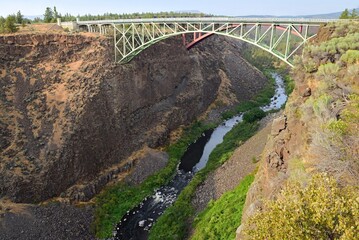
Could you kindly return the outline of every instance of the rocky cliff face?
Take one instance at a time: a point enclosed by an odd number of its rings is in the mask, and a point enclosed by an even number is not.
[[[118,65],[113,63],[111,39],[79,35],[43,34],[33,35],[0,36],[0,197],[7,197],[16,202],[39,202],[59,195],[69,197],[74,200],[88,200],[119,173],[130,170],[134,162],[126,160],[132,153],[145,147],[155,148],[165,144],[170,133],[181,125],[190,123],[205,111],[216,100],[231,104],[251,97],[266,84],[265,78],[240,57],[240,43],[218,37],[211,38],[189,51],[182,47],[180,39],[174,38],[159,43],[147,49],[127,65]]]
[[[262,155],[262,160],[254,181],[248,193],[242,217],[242,223],[237,232],[237,239],[247,239],[243,233],[243,228],[247,227],[248,218],[258,211],[266,211],[264,201],[275,200],[288,182],[295,182],[305,186],[310,180],[313,174],[324,173],[335,178],[340,186],[358,186],[359,180],[359,127],[358,97],[359,91],[359,64],[358,59],[350,61],[344,56],[359,49],[357,44],[359,37],[357,33],[358,23],[335,23],[321,28],[316,41],[306,48],[302,57],[293,70],[292,75],[295,80],[296,86],[288,101],[283,116],[273,121],[272,130]],[[340,45],[346,41],[346,45]]]

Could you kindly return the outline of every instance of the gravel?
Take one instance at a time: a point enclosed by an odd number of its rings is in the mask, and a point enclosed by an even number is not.
[[[16,213],[8,212],[0,216],[0,240],[12,240],[16,239],[23,240],[70,240],[74,239],[89,240],[95,239],[90,232],[90,225],[93,219],[93,208],[89,206],[78,208],[71,205],[56,203],[51,203],[46,206],[41,206],[31,205],[27,207],[20,213]]]

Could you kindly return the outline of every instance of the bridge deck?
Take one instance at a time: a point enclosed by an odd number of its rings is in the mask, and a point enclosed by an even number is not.
[[[77,24],[81,25],[104,24],[108,24],[145,23],[204,23],[240,23],[238,22],[245,23],[276,23],[281,24],[285,23],[298,24],[319,24],[338,21],[338,19],[317,19],[295,18],[247,18],[225,17],[204,17],[202,18],[154,18],[132,19],[128,19],[106,20],[84,21],[78,21]]]

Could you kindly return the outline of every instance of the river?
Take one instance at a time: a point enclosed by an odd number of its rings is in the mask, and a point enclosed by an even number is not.
[[[157,189],[152,196],[146,198],[136,207],[128,212],[117,225],[114,231],[114,240],[143,240],[148,239],[148,233],[154,222],[161,216],[165,209],[172,205],[177,198],[179,194],[190,181],[196,172],[204,168],[206,165],[210,154],[217,145],[223,142],[223,137],[238,123],[242,121],[242,113],[226,121],[213,130],[205,131],[202,136],[189,146],[182,158],[177,170],[175,177],[168,184]],[[262,111],[268,111],[281,108],[288,98],[285,93],[284,82],[280,75],[272,72],[272,75],[275,79],[276,87],[275,94],[268,105],[261,107]]]

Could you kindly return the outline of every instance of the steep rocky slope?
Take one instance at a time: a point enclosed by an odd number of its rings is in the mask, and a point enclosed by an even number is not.
[[[252,96],[265,85],[266,79],[239,56],[240,46],[237,42],[214,36],[188,52],[177,38],[169,39],[147,49],[128,65],[117,65],[113,63],[112,44],[111,39],[93,36],[56,34],[0,36],[0,197],[7,197],[16,202],[38,202],[57,196],[67,197],[71,200],[88,200],[101,190],[103,186],[123,172],[128,172],[136,161],[126,160],[134,152],[146,147],[157,148],[167,141],[169,133],[183,124],[187,124],[203,113],[216,101],[217,105],[230,104]]]
[[[296,83],[296,87],[287,104],[283,115],[274,121],[269,139],[262,155],[262,161],[255,180],[247,194],[246,205],[242,217],[242,223],[237,232],[237,239],[247,239],[243,229],[249,229],[248,218],[257,212],[267,212],[265,201],[277,199],[283,189],[288,183],[299,182],[304,189],[314,174],[325,173],[336,180],[340,187],[359,185],[359,87],[359,26],[357,22],[330,24],[321,28],[316,41],[307,46],[303,55],[297,62],[292,74]],[[321,211],[313,213],[313,221],[308,228],[304,227],[309,223],[302,221],[298,226],[305,226],[300,229],[308,238],[319,239],[310,234],[311,229],[317,229],[315,224],[323,224],[318,218],[330,219],[329,215],[321,216],[325,211]],[[351,239],[350,229],[340,229],[334,220],[323,228],[327,227],[327,233],[317,230],[316,234],[339,236],[348,230],[346,237],[339,239]],[[274,226],[266,234],[272,233],[271,239],[280,239],[276,233],[281,231]],[[321,207],[320,203],[311,203],[315,198],[315,194],[311,193],[313,195],[305,205],[316,204]],[[299,213],[300,198],[292,195],[292,200],[296,202]],[[358,202],[358,188],[350,193]],[[330,226],[337,228],[338,233],[331,233]],[[290,226],[291,219],[287,219],[282,215],[284,221]],[[297,233],[294,226],[292,232]],[[295,237],[301,239],[302,234]],[[286,206],[282,206],[282,210],[285,210]],[[355,217],[351,221],[358,221]],[[356,206],[354,202],[349,205]],[[325,189],[329,192],[329,188]],[[335,219],[339,219],[338,215]]]

